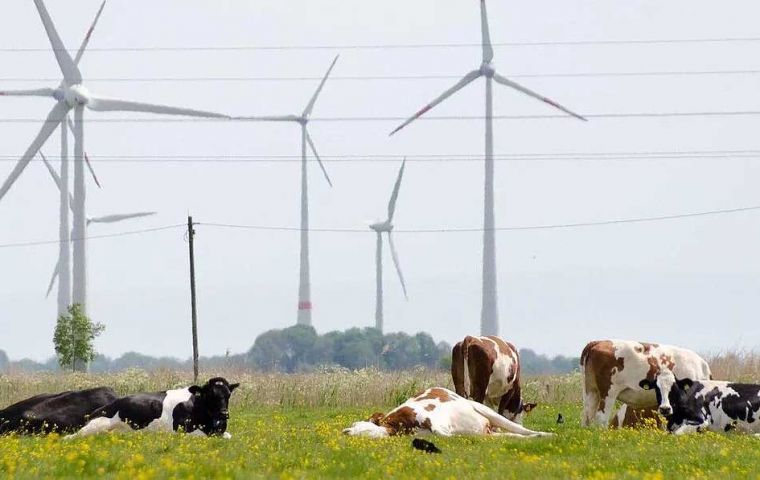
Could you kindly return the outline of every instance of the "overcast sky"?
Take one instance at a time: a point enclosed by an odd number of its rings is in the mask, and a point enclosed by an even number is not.
[[[479,12],[476,0],[307,1],[163,0],[155,3],[109,0],[80,67],[89,90],[110,96],[246,115],[301,113],[318,81],[113,81],[138,78],[321,77],[336,53],[342,55],[315,109],[314,117],[406,117],[454,83],[452,79],[357,81],[338,77],[462,75],[480,64],[480,48],[108,51],[126,47],[454,44],[479,42]],[[577,355],[589,339],[618,337],[673,343],[704,351],[758,347],[760,335],[760,211],[649,223],[497,233],[499,299],[502,337],[544,353]],[[200,222],[297,227],[299,216],[299,135],[297,125],[220,122],[97,122],[103,119],[153,119],[147,115],[86,112],[86,145],[104,189],[88,184],[89,215],[155,210],[158,216],[130,223],[91,226],[91,236],[182,223],[189,212]],[[482,226],[483,120],[419,121],[391,139],[387,135],[399,121],[313,122],[310,132],[325,159],[385,155],[380,161],[326,163],[335,187],[328,187],[314,161],[309,164],[312,227],[317,228],[361,228],[384,214],[401,155],[465,155],[475,162],[409,162],[394,221],[398,229],[475,228]],[[567,223],[655,216],[760,205],[760,164],[757,158],[534,161],[499,161],[496,166],[496,224],[501,227]],[[110,357],[129,351],[184,357],[191,355],[187,248],[182,229],[90,241],[90,314],[108,327],[96,347]],[[234,230],[198,226],[196,239],[200,346],[202,355],[246,351],[260,332],[295,324],[298,268],[298,232]],[[491,35],[495,43],[759,36],[757,1],[490,1]],[[682,118],[504,120],[494,123],[496,154],[544,153],[759,150],[757,116],[710,116]],[[386,330],[428,331],[437,339],[451,342],[479,331],[482,233],[399,234],[395,239],[410,290],[406,302],[388,261],[385,272]],[[583,114],[760,110],[760,75],[518,78],[520,82]],[[497,46],[494,64],[503,75],[564,73],[732,70],[758,69],[758,42],[672,44]],[[313,320],[318,332],[374,324],[374,235],[361,233],[311,233]],[[21,248],[0,248],[0,346],[14,358],[51,356],[56,297],[43,298],[58,253],[56,244]],[[25,0],[5,0],[0,22],[0,88],[56,87],[60,73],[33,3]],[[58,194],[42,164],[34,161],[0,204],[0,244],[57,239]],[[35,135],[53,102],[44,98],[3,98],[0,104],[0,178],[5,178]],[[99,0],[47,0],[48,9],[68,49],[77,48],[99,5]],[[484,85],[480,79],[432,112],[432,116],[483,115]],[[555,113],[548,107],[497,85],[493,102],[496,115]],[[260,156],[268,162],[165,162],[155,156]],[[43,150],[51,156],[59,155],[59,134],[54,134]],[[123,156],[146,158],[143,162],[113,161]]]

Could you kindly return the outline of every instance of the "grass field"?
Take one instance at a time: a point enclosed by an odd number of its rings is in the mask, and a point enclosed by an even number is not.
[[[525,397],[542,403],[524,422],[531,428],[556,432],[556,438],[521,440],[501,438],[432,438],[443,454],[431,455],[412,450],[410,437],[375,440],[342,436],[341,429],[377,410],[386,410],[425,386],[449,383],[446,373],[420,371],[394,374],[366,371],[357,373],[339,372],[292,376],[226,375],[245,384],[235,395],[230,426],[233,440],[207,439],[171,434],[114,434],[62,442],[61,437],[0,437],[0,475],[22,478],[57,477],[172,478],[322,478],[326,477],[503,478],[760,478],[760,439],[734,434],[725,435],[703,434],[678,438],[656,430],[623,431],[601,431],[580,428],[580,376],[527,378]],[[112,384],[122,391],[153,390],[186,383],[183,374],[129,372],[105,377],[71,376],[0,377],[0,406],[47,389]],[[563,425],[555,422],[559,412],[567,419]]]

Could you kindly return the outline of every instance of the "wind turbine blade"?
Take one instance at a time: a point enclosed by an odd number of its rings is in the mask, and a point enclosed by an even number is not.
[[[404,293],[405,298],[408,300],[407,290],[397,253],[391,232],[389,230],[388,235],[388,240],[392,258],[396,270]]]
[[[420,110],[394,130],[390,134],[391,136],[426,113],[462,88],[481,76],[481,70],[475,70],[470,72],[454,85]]]
[[[483,64],[489,64],[493,59],[494,53],[491,41],[486,4],[485,0],[480,0],[481,20],[482,45],[483,59]]]
[[[44,163],[54,182],[60,191],[61,188],[61,178],[47,159],[41,150],[38,152],[41,157]]]
[[[52,289],[59,274],[60,266],[60,259],[58,259],[54,268],[48,287],[45,297],[46,298],[48,298],[50,293],[51,293]]]
[[[43,0],[34,0],[55,55],[65,80],[69,86],[82,83],[81,73],[69,54],[62,41],[50,17],[44,4]]]
[[[253,121],[272,122],[296,122],[300,121],[300,118],[294,115],[284,115],[280,116],[240,116],[232,117],[233,120]]]
[[[325,83],[337,61],[339,57],[337,54],[332,63],[324,76],[321,81],[319,85],[302,114],[304,117],[308,117],[311,113],[313,109],[315,103]]]
[[[177,115],[207,118],[222,118],[229,119],[229,116],[222,114],[179,107],[175,107],[157,104],[153,104],[101,97],[91,96],[86,106],[90,109],[96,111],[124,111],[141,112],[171,115]]]
[[[64,103],[57,103],[50,112],[40,131],[26,151],[20,159],[11,173],[0,188],[0,200],[6,195],[8,191],[21,174],[31,160],[37,153],[46,141],[61,122],[69,109],[68,105]]]
[[[330,186],[331,188],[333,185],[324,165],[319,155],[318,154],[314,144],[307,130],[306,133],[306,139],[313,153],[316,158],[325,178]]]
[[[91,164],[89,157],[85,151],[84,154],[84,159],[89,171],[99,189],[102,188],[98,178]],[[69,128],[74,135],[75,133],[74,124],[71,118],[67,118]]]
[[[155,215],[158,212],[136,212],[138,213],[119,214],[109,215],[98,217],[88,219],[88,223],[114,223],[137,218]]]
[[[574,117],[587,122],[586,118],[570,110],[554,101],[535,92],[512,81],[507,78],[495,73],[493,78],[497,82],[501,84],[512,88],[532,97],[537,99]]]
[[[74,64],[78,65],[84,53],[89,42],[95,27],[100,17],[106,2],[106,0],[103,1],[81,45],[74,59]]]
[[[405,166],[406,156],[402,162],[394,188],[389,202],[388,209],[388,222],[392,221],[394,215],[398,196],[403,175]]]
[[[31,96],[50,97],[54,97],[55,90],[48,88],[42,88],[40,89],[14,90],[0,90],[0,96]]]

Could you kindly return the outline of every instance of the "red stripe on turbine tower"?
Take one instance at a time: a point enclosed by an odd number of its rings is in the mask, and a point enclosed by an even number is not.
[[[311,310],[312,308],[312,303],[307,301],[305,302],[299,302],[298,307],[299,310]]]

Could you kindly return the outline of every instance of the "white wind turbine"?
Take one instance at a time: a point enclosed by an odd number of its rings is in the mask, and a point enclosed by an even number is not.
[[[301,115],[266,116],[250,116],[232,117],[237,120],[272,122],[291,122],[299,124],[301,128],[301,200],[300,245],[300,256],[297,325],[312,325],[312,309],[310,279],[309,239],[308,175],[307,170],[307,144],[314,155],[328,184],[332,187],[332,183],[322,161],[308,132],[307,128],[315,103],[323,88],[325,83],[338,59],[336,56]]]
[[[58,307],[59,315],[66,314],[70,303],[60,303],[61,298],[70,298],[71,292],[64,292],[63,296],[60,291],[71,287],[61,279],[65,278],[70,278],[71,272],[67,269],[71,268],[62,262],[62,258],[59,254],[46,294],[47,299],[54,285],[57,277],[59,280],[59,302]],[[97,224],[102,223],[116,223],[128,220],[155,215],[157,212],[135,212],[137,213],[117,214],[107,215],[99,217],[88,218],[86,224],[88,228],[93,223]],[[61,178],[41,151],[39,153],[53,181],[59,190],[59,192],[63,190],[63,183]],[[69,196],[68,201],[64,202],[64,206],[73,210],[74,206],[74,201],[73,197]]]
[[[452,95],[480,77],[485,77],[486,95],[485,124],[485,174],[484,197],[484,219],[482,288],[481,335],[498,335],[499,329],[497,294],[496,259],[494,208],[494,170],[493,147],[493,116],[492,83],[494,81],[528,95],[581,120],[586,119],[551,100],[497,73],[491,63],[494,55],[489,29],[485,0],[480,0],[482,44],[482,62],[479,68],[468,73],[458,82],[420,110],[393,131],[391,136],[423,115]]]
[[[86,215],[86,189],[84,177],[84,108],[95,111],[126,111],[211,118],[230,118],[226,115],[210,112],[110,98],[93,94],[82,85],[83,78],[77,64],[95,25],[91,27],[85,42],[77,55],[76,60],[72,59],[59,36],[42,0],[34,0],[64,79],[61,85],[55,89],[51,88],[9,92],[1,92],[5,95],[18,95],[51,97],[56,101],[41,129],[0,189],[0,200],[2,199],[55,129],[67,120],[67,114],[74,109],[74,131],[75,141],[73,231],[73,236],[76,240],[73,246],[73,275],[72,302],[81,305],[85,313],[87,304]],[[62,181],[61,197],[63,206],[66,201],[64,182]],[[68,174],[67,167],[62,170],[61,177],[66,178]],[[60,233],[64,236],[64,228],[62,224]],[[61,219],[65,215],[61,206]],[[62,133],[62,143],[66,142]],[[65,263],[65,254],[62,259]]]
[[[383,308],[382,257],[382,247],[383,245],[382,234],[386,232],[389,247],[394,265],[404,293],[405,298],[408,298],[406,286],[395,246],[392,237],[393,223],[392,223],[405,166],[405,158],[400,168],[388,205],[388,216],[386,220],[372,224],[368,227],[376,232],[376,296],[375,327],[382,332],[384,327]]]
[[[59,239],[59,263],[63,266],[64,274],[59,277],[60,287],[58,293],[58,315],[66,314],[71,301],[71,265],[70,224],[69,210],[66,206],[66,200],[69,196],[68,131],[61,127],[61,169]],[[104,0],[97,13],[81,44],[74,61],[75,65],[79,63],[89,42],[92,33],[105,5]],[[52,89],[33,89],[31,90],[10,90],[0,91],[0,96],[47,96]],[[85,153],[86,164],[99,188],[99,182]],[[61,125],[67,122],[72,132],[74,131],[73,124],[67,114]],[[63,80],[57,89],[62,89],[66,86]]]

